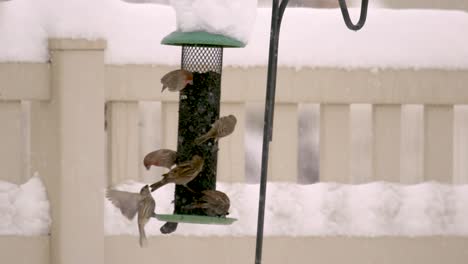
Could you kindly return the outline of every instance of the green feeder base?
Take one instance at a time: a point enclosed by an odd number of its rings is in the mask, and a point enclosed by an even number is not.
[[[196,215],[174,214],[156,214],[155,218],[159,220],[159,221],[174,222],[182,223],[203,224],[210,224],[225,225],[229,225],[238,220],[234,218],[216,217],[204,216]]]

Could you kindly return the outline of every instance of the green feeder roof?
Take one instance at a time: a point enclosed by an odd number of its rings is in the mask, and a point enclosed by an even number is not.
[[[161,221],[170,222],[188,223],[197,224],[208,224],[229,225],[231,224],[238,219],[232,218],[203,216],[197,215],[172,214],[156,214],[155,218]]]
[[[182,32],[176,31],[163,38],[160,44],[181,46],[184,45],[191,45],[216,46],[237,48],[241,47],[245,47],[245,44],[239,41],[229,37],[218,34],[214,34],[202,31],[192,32]]]

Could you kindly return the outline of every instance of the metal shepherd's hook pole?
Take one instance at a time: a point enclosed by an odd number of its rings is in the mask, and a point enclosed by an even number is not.
[[[361,5],[361,11],[359,20],[357,24],[355,26],[351,21],[347,7],[346,0],[338,0],[342,14],[344,20],[347,27],[351,30],[357,31],[363,27],[366,21],[367,15],[368,4],[368,0],[362,0]]]
[[[264,122],[261,171],[260,188],[258,215],[257,230],[256,245],[255,264],[261,264],[263,243],[264,217],[265,209],[267,174],[269,151],[269,144],[272,139],[272,134],[275,100],[276,80],[277,70],[278,48],[280,28],[283,15],[289,0],[277,0],[273,0],[272,7],[271,29],[270,38],[266,96]],[[362,0],[360,19],[356,25],[353,24],[350,18],[345,0],[338,0],[345,23],[348,28],[352,30],[360,30],[364,25],[366,20],[368,4],[368,0]]]

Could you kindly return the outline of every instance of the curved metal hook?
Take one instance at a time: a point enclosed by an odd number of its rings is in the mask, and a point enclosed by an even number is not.
[[[368,5],[368,0],[362,0],[360,17],[358,22],[355,26],[352,22],[350,18],[346,2],[346,0],[338,0],[343,17],[344,20],[347,27],[352,30],[356,31],[362,28],[364,25],[366,21]]]

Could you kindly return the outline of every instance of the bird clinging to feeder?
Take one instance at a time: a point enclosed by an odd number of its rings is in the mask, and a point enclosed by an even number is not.
[[[149,170],[151,166],[155,166],[164,167],[170,169],[171,169],[174,164],[175,164],[177,157],[177,152],[169,149],[160,149],[155,151],[154,151],[147,154],[144,158],[143,163],[146,169]]]
[[[230,200],[228,196],[224,193],[220,191],[214,190],[205,190],[201,192],[202,196],[192,203],[188,205],[184,206],[184,209],[203,209],[205,213],[209,216],[224,217],[229,214]]]
[[[147,246],[146,234],[144,228],[150,218],[155,216],[155,202],[151,194],[149,186],[146,185],[141,188],[140,193],[135,193],[123,191],[108,189],[106,193],[106,197],[116,206],[127,219],[132,220],[138,212],[138,216],[139,242],[141,247]]]
[[[185,88],[188,84],[192,85],[193,83],[193,73],[184,69],[178,69],[180,70],[175,70],[170,72],[166,74],[161,78],[161,82],[163,85],[161,92],[163,92],[167,87],[169,91],[174,92],[180,91]]]
[[[208,132],[201,136],[197,138],[194,142],[198,145],[212,138],[216,141],[220,138],[230,135],[234,130],[236,125],[237,121],[236,117],[233,115],[228,115],[230,116],[226,116],[222,117],[215,121],[211,128]]]
[[[179,164],[174,168],[167,173],[163,174],[163,179],[151,185],[151,191],[154,191],[159,188],[166,184],[170,183],[174,183],[179,185],[183,185],[190,190],[186,185],[196,177],[203,169],[204,159],[198,155],[194,155],[191,160],[186,161]]]

